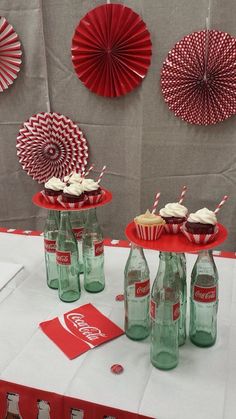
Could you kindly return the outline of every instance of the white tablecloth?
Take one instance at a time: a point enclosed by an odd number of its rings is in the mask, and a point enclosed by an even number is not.
[[[235,283],[236,263],[235,259],[215,257],[219,273],[220,302],[218,316],[218,338],[214,347],[205,349],[196,347],[188,339],[184,346],[180,348],[180,359],[178,367],[171,371],[161,371],[151,366],[149,355],[150,343],[149,338],[140,342],[131,341],[124,335],[84,354],[71,362],[38,328],[39,323],[84,304],[90,302],[121,327],[123,327],[124,316],[123,303],[115,300],[117,294],[123,293],[123,273],[129,249],[118,247],[105,247],[105,261],[106,289],[101,293],[92,295],[82,290],[81,298],[77,302],[69,304],[60,301],[56,291],[50,290],[46,284],[43,248],[43,238],[0,233],[0,243],[1,251],[0,262],[23,265],[24,269],[19,272],[19,280],[12,286],[10,281],[0,293],[0,379],[73,397],[145,415],[159,419],[236,419],[236,359],[235,355],[236,343],[236,287]],[[158,252],[145,251],[153,282],[158,264]],[[110,366],[117,363],[123,365],[125,371],[119,375],[115,375],[110,372]],[[188,284],[192,267],[197,256],[187,254]]]

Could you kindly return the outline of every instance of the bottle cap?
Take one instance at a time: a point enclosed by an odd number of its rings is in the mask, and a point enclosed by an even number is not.
[[[119,374],[121,374],[124,370],[123,366],[119,364],[115,364],[111,366],[111,372],[118,375]]]
[[[116,294],[115,300],[118,301],[124,301],[124,294],[118,294],[117,296]]]

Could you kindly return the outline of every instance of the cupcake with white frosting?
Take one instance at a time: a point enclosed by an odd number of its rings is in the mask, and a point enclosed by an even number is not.
[[[58,200],[63,207],[69,209],[77,209],[81,208],[86,200],[86,198],[81,184],[77,183],[73,183],[68,186],[65,186],[62,194]]]
[[[202,208],[194,213],[190,213],[187,219],[182,228],[182,231],[185,235],[191,242],[198,243],[208,243],[214,240],[218,232],[216,213],[206,208]]]
[[[58,197],[61,196],[62,193],[65,186],[65,183],[60,180],[60,179],[56,177],[52,177],[45,183],[44,188],[44,190],[40,192],[44,197],[46,201],[52,204],[56,204],[58,200]]]
[[[141,239],[146,240],[157,240],[160,236],[163,231],[165,224],[165,222],[162,217],[153,213],[151,213],[148,209],[145,214],[142,214],[134,218],[134,221],[138,237]]]
[[[64,181],[68,187],[70,184],[77,183],[81,183],[82,179],[83,179],[80,173],[72,172],[71,174],[64,177]]]
[[[159,213],[166,223],[165,225],[165,229],[167,233],[176,234],[180,232],[180,228],[186,220],[188,209],[184,206],[181,204],[177,202],[178,203],[170,203],[166,204],[164,208],[161,209]]]
[[[102,190],[98,182],[94,181],[93,179],[89,179],[83,178],[81,183],[84,193],[87,198],[89,203],[93,205],[98,203],[101,201],[103,194]]]
[[[215,213],[207,208],[203,208],[193,213],[190,214],[185,225],[186,229],[191,233],[202,234],[209,234],[214,233],[214,230],[217,223],[217,219]]]

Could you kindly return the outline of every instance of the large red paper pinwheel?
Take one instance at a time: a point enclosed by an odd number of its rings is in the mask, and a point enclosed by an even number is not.
[[[180,41],[176,45],[169,53],[163,65],[161,76],[161,84],[163,96],[169,107],[178,117],[192,124],[205,125],[213,124],[222,121],[236,113],[236,39],[226,33],[215,30],[203,30],[186,36]]]
[[[75,70],[79,78],[89,90],[97,94],[108,97],[117,97],[126,94],[138,86],[146,75],[151,59],[151,43],[149,31],[140,16],[131,9],[120,4],[105,4],[94,9],[87,13],[78,25],[75,31],[72,42],[72,59]]]
[[[1,92],[8,88],[14,81],[17,77],[19,70],[20,72],[21,58],[22,53],[21,48],[21,44],[18,37],[13,28],[7,21],[5,18],[0,16],[0,92]]]
[[[88,152],[88,148],[86,140],[78,126],[72,122],[69,118],[54,112],[52,113],[49,112],[45,113],[39,113],[31,117],[23,126],[20,130],[17,139],[17,154],[24,170],[35,180],[40,183],[45,182],[53,176],[62,179],[73,171],[81,171],[87,166]]]

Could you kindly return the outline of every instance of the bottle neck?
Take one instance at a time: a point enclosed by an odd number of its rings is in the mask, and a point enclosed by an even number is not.
[[[140,247],[135,244],[133,244],[132,242],[131,247],[130,253],[134,256],[139,256],[143,257],[144,255],[143,248]]]
[[[91,208],[93,209],[88,210],[87,220],[87,224],[89,225],[93,224],[97,224],[98,222],[97,217],[96,208]]]
[[[213,254],[212,250],[202,250],[204,251],[200,251],[198,257],[198,261],[200,258],[200,260],[204,258],[205,259],[211,260],[212,262],[213,258]]]
[[[160,252],[159,257],[159,265],[156,279],[162,283],[162,286],[167,287],[172,286],[175,280],[175,276],[173,264],[174,262],[173,257],[171,252]]]
[[[67,211],[62,211],[61,213],[60,230],[63,231],[69,231],[71,230],[70,213]]]
[[[54,220],[57,216],[57,212],[59,211],[49,210],[48,211],[48,217],[49,219],[53,219]]]
[[[49,210],[48,212],[46,221],[44,230],[48,230],[46,229],[53,230],[58,230],[59,226],[59,211],[57,211]]]
[[[173,256],[171,252],[160,252],[159,254],[159,258],[161,262],[167,263],[171,261]]]

